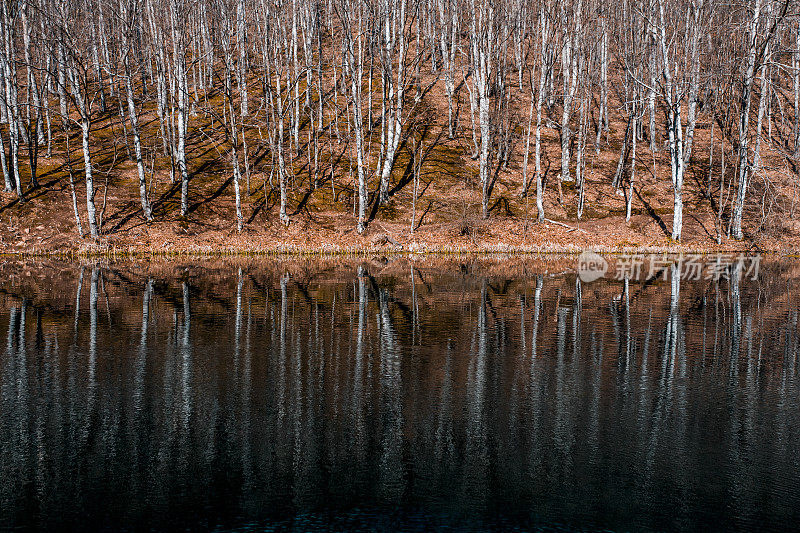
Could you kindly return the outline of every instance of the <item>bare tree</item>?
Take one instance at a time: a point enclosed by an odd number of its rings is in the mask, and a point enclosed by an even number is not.
[[[740,98],[738,128],[738,185],[732,213],[732,234],[737,239],[743,239],[742,222],[746,195],[752,170],[752,160],[750,151],[751,129],[750,125],[751,105],[755,76],[766,56],[770,42],[774,39],[779,22],[785,18],[790,4],[789,0],[782,0],[777,7],[778,12],[772,17],[772,0],[753,0],[747,4],[747,17],[745,21],[747,26],[744,65],[740,83]]]
[[[357,173],[357,197],[358,201],[356,226],[358,233],[362,233],[366,230],[367,186],[367,164],[364,144],[362,82],[364,70],[364,27],[366,14],[363,6],[355,0],[339,0],[335,4],[335,9],[341,25],[341,35],[346,75],[350,89],[350,104],[353,129],[355,136],[356,165]]]
[[[488,0],[472,0],[472,15],[471,22],[470,43],[472,66],[472,76],[474,91],[476,95],[480,129],[479,168],[479,180],[481,188],[481,209],[483,218],[487,218],[490,187],[492,133],[492,124],[490,112],[490,96],[492,76],[494,65],[498,52],[496,36],[496,26],[498,18],[494,3]]]
[[[657,93],[660,98],[666,119],[666,129],[669,142],[671,177],[674,196],[672,239],[680,240],[683,226],[683,187],[687,164],[691,157],[692,144],[696,122],[697,95],[700,81],[699,58],[700,42],[705,26],[707,12],[704,0],[691,0],[687,5],[677,9],[665,6],[665,0],[658,0],[652,18],[660,54],[658,63],[661,80]],[[680,35],[688,45],[684,50],[673,44]],[[688,106],[685,130],[683,124],[683,104]]]
[[[185,24],[188,18],[188,0],[168,0],[169,19],[172,53],[171,83],[172,95],[176,105],[176,138],[175,159],[181,182],[181,202],[180,213],[183,217],[187,216],[189,207],[188,192],[188,184],[189,180],[186,157],[186,144],[188,116],[187,111],[188,90],[187,85],[186,58],[186,35]]]
[[[137,52],[134,50],[131,36],[133,29],[138,26],[137,21],[138,15],[141,11],[141,2],[137,0],[120,0],[120,18],[124,25],[120,29],[121,38],[125,86],[128,111],[128,116],[130,121],[133,139],[135,157],[139,182],[139,192],[143,215],[148,220],[152,220],[152,210],[148,198],[147,183],[143,158],[140,128],[138,118],[138,113],[135,102],[133,87],[133,73],[130,63],[130,57]]]

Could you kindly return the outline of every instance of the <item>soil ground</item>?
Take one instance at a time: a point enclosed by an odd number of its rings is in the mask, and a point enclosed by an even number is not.
[[[125,133],[111,97],[107,114],[98,117],[92,131],[97,206],[103,234],[96,240],[77,234],[68,178],[72,168],[83,227],[87,231],[85,195],[79,133],[72,131],[68,150],[61,133],[56,136],[50,158],[40,154],[38,185],[28,191],[23,203],[12,193],[0,193],[0,254],[223,253],[501,252],[572,252],[588,249],[599,251],[690,251],[751,250],[794,253],[800,249],[800,220],[795,219],[796,176],[787,157],[762,146],[763,164],[749,192],[743,242],[725,237],[734,165],[730,161],[722,197],[726,207],[721,226],[717,221],[719,190],[719,131],[715,135],[715,155],[709,167],[712,129],[708,117],[701,117],[685,186],[684,234],[680,243],[670,239],[673,195],[669,175],[668,152],[659,138],[653,154],[646,139],[638,144],[632,220],[625,222],[626,190],[614,190],[610,183],[617,166],[625,124],[618,116],[601,139],[599,152],[595,150],[593,130],[588,134],[585,209],[580,220],[577,216],[577,193],[572,182],[560,183],[560,138],[554,119],[543,130],[544,203],[547,220],[537,222],[534,195],[521,195],[525,133],[520,125],[514,133],[513,152],[508,164],[496,169],[488,220],[481,217],[477,161],[472,160],[469,111],[461,111],[459,136],[449,140],[446,135],[447,111],[442,95],[432,90],[414,114],[413,130],[398,159],[392,182],[396,186],[389,204],[376,210],[365,234],[356,234],[353,212],[353,181],[345,130],[337,143],[331,133],[321,154],[321,169],[335,167],[334,178],[328,170],[313,183],[309,154],[301,150],[292,155],[288,227],[279,222],[267,143],[261,137],[248,138],[249,178],[242,182],[244,230],[237,233],[231,169],[224,142],[215,135],[213,122],[198,112],[191,117],[188,143],[190,207],[187,217],[179,217],[180,186],[171,179],[171,163],[160,151],[159,125],[153,110],[143,112],[141,120],[155,221],[147,223],[141,214],[135,165],[126,154]],[[413,144],[426,153],[419,179],[419,194],[414,207],[413,184],[408,179]],[[522,94],[514,107],[522,111],[529,108]],[[529,159],[528,180],[533,176],[533,157]],[[376,177],[370,178],[369,191],[376,190]],[[516,123],[525,125],[527,118],[523,111]],[[557,106],[550,110],[550,117],[559,117]]]

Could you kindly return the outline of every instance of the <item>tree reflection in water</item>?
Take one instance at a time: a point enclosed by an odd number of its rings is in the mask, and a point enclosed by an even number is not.
[[[788,264],[767,265],[756,281],[733,269],[720,281],[681,281],[679,262],[656,280],[582,282],[572,274],[554,276],[536,268],[522,275],[501,275],[481,266],[439,271],[402,260],[385,266],[367,263],[326,268],[280,264],[208,267],[201,265],[167,271],[120,266],[29,265],[5,279],[0,296],[0,327],[8,332],[0,367],[0,527],[225,527],[277,523],[313,530],[331,522],[338,529],[391,529],[444,524],[470,529],[557,524],[576,527],[630,529],[778,527],[798,520],[800,480],[795,453],[800,440],[797,290]]]

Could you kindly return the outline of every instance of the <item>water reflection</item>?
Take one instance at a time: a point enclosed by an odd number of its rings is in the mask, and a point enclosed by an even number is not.
[[[311,530],[332,522],[334,529],[419,529],[430,523],[466,529],[548,526],[615,529],[778,528],[800,519],[800,474],[795,457],[800,438],[797,289],[790,265],[766,265],[759,280],[746,279],[734,269],[718,282],[682,282],[678,262],[658,278],[643,283],[626,280],[583,283],[572,274],[550,275],[543,270],[507,276],[471,266],[441,271],[406,261],[315,269],[282,264],[160,269],[118,265],[28,265],[11,270],[0,290],[0,327],[8,333],[0,365],[0,527],[161,528],[179,525],[201,528],[280,524]]]

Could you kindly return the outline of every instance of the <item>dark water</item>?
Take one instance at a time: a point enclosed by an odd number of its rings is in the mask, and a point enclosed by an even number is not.
[[[800,520],[800,384],[798,380],[800,288],[795,280],[800,263],[766,263],[755,281],[735,272],[717,281],[687,281],[675,276],[644,282],[600,281],[581,283],[571,263],[400,260],[361,263],[129,264],[7,263],[0,266],[0,335],[6,335],[0,358],[0,529],[130,529],[385,530],[714,530],[796,528]]]

